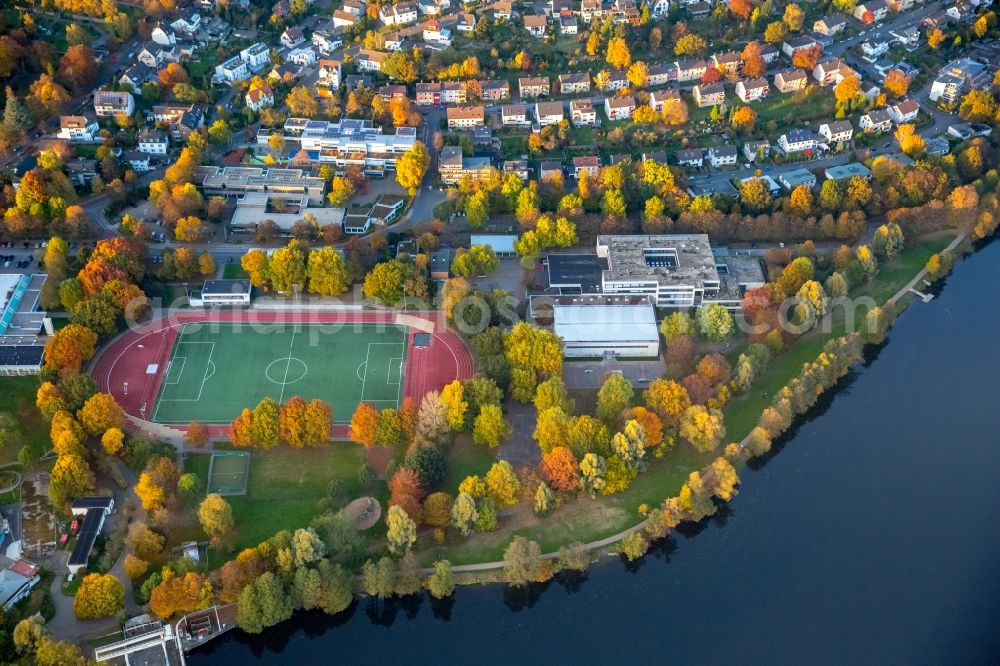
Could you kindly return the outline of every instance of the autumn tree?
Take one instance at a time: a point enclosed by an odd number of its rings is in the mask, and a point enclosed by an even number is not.
[[[728,8],[732,14],[744,20],[748,20],[754,8],[751,0],[728,0]]]
[[[468,492],[462,491],[460,486],[460,491],[452,507],[451,514],[452,520],[451,524],[464,536],[469,536],[478,518],[478,512],[475,499]]]
[[[368,403],[361,402],[358,405],[351,419],[350,430],[350,436],[353,441],[367,447],[372,446],[375,442],[376,427],[378,419],[378,411],[375,407]]]
[[[53,504],[60,507],[66,504],[70,499],[84,495],[94,487],[94,476],[86,462],[81,456],[70,454],[72,455],[62,455],[57,458],[51,472],[51,476],[48,493]]]
[[[608,43],[606,54],[606,61],[613,67],[620,69],[627,69],[632,62],[631,52],[627,43],[622,37],[613,37]]]
[[[415,196],[417,190],[420,186],[430,162],[430,157],[424,144],[418,141],[409,150],[398,158],[396,164],[396,179],[400,186],[409,191],[411,196]]]
[[[483,406],[474,421],[473,432],[473,441],[477,444],[487,446],[492,449],[498,448],[502,441],[509,437],[512,432],[512,428],[503,417],[502,411],[499,405],[488,404]]]
[[[732,334],[735,330],[735,323],[726,307],[718,303],[708,303],[699,307],[696,312],[696,320],[699,333],[706,338],[713,341],[720,341]]]
[[[513,587],[521,587],[530,583],[543,582],[551,576],[551,568],[549,562],[541,557],[541,549],[538,543],[521,536],[515,536],[504,552],[504,579]]]
[[[308,291],[324,296],[336,296],[346,291],[353,280],[353,272],[350,266],[337,249],[328,246],[309,252],[307,269]]]
[[[87,44],[78,44],[69,47],[59,62],[59,75],[62,81],[78,91],[84,90],[93,84],[99,73],[99,67],[92,49]]]
[[[682,438],[692,445],[697,451],[704,452],[709,451],[718,446],[725,434],[725,429],[721,412],[717,410],[712,410],[700,405],[693,405],[686,410],[681,420],[678,432]]]
[[[101,445],[106,454],[111,455],[115,455],[122,449],[124,442],[124,433],[119,427],[111,427],[105,431],[101,437]]]
[[[906,95],[910,84],[910,78],[900,70],[893,68],[887,72],[883,80],[883,87],[893,98],[900,98]]]
[[[913,124],[902,124],[897,126],[894,136],[899,144],[901,150],[906,154],[912,157],[917,157],[926,151],[926,147],[924,139],[917,133]]]
[[[741,106],[733,111],[731,118],[731,126],[738,131],[745,132],[751,132],[757,121],[757,114],[753,109],[748,106]]]
[[[198,518],[204,532],[212,539],[220,539],[226,536],[234,527],[234,522],[231,505],[222,497],[214,492],[205,497],[198,509]]]
[[[430,594],[436,599],[442,599],[452,595],[456,585],[451,563],[447,560],[440,560],[435,562],[433,566],[434,572],[429,576],[425,582],[425,586]]]
[[[134,551],[136,556],[147,561],[153,559],[162,552],[164,546],[165,540],[163,536],[152,530],[144,523],[139,522],[131,524],[125,540],[126,545]]]
[[[604,422],[610,424],[617,420],[621,413],[631,402],[634,392],[631,382],[623,374],[615,372],[609,375],[603,382],[597,394],[596,416]]]
[[[85,327],[75,324],[71,324],[56,331],[45,346],[44,354],[45,364],[65,376],[79,372],[84,362],[89,360],[93,356],[97,340],[97,334]]]
[[[125,414],[112,396],[106,393],[98,393],[87,400],[79,414],[80,420],[85,429],[92,435],[99,436],[111,428],[122,429],[125,424]]]
[[[674,53],[679,56],[700,56],[707,50],[707,42],[701,37],[692,33],[683,36],[675,42]]]
[[[781,21],[773,21],[766,26],[764,33],[764,41],[771,44],[779,44],[784,40],[787,34],[787,29],[785,24]]]
[[[792,60],[793,66],[811,71],[814,70],[822,54],[822,47],[818,44],[814,44],[808,47],[797,49],[794,53]]]
[[[573,490],[578,486],[579,466],[574,454],[568,448],[561,446],[556,446],[549,453],[543,456],[541,464],[541,473],[553,489],[565,491]]]
[[[685,412],[691,403],[690,399],[685,389],[674,380],[656,379],[651,382],[643,393],[643,399],[647,407],[658,415],[667,427],[676,428]]]
[[[744,48],[741,55],[743,62],[743,74],[748,77],[754,78],[763,76],[766,73],[767,65],[763,57],[760,43],[756,41],[750,41]]]
[[[76,618],[80,620],[90,620],[114,615],[124,608],[124,586],[113,574],[107,574],[91,573],[84,576],[74,598],[73,607]]]
[[[387,532],[387,540],[390,550],[393,554],[400,555],[407,552],[416,540],[416,524],[403,508],[397,505],[390,507],[386,518]]]
[[[505,460],[500,460],[493,464],[486,476],[485,481],[488,494],[498,507],[502,508],[516,504],[518,500],[520,491],[520,484],[509,462]]]
[[[799,5],[795,3],[788,3],[785,7],[782,19],[790,31],[801,31],[805,18],[805,13]]]
[[[293,87],[286,98],[286,103],[291,114],[298,117],[312,118],[317,116],[319,112],[319,105],[317,99],[309,89],[302,85]]]
[[[273,573],[267,571],[241,592],[237,601],[237,622],[242,630],[248,633],[261,633],[263,629],[279,623],[291,617],[293,605],[280,579]]]

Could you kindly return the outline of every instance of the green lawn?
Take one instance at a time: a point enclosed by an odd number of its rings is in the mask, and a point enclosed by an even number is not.
[[[17,454],[21,447],[27,445],[39,456],[49,447],[49,427],[35,406],[35,398],[39,383],[39,378],[32,376],[15,377],[11,376],[0,377],[0,411],[12,413],[19,425],[19,430],[16,436],[0,448],[0,463],[17,461]]]
[[[245,279],[249,277],[249,273],[245,272],[239,263],[224,264],[223,275],[223,279]]]
[[[467,476],[476,475],[484,477],[496,459],[495,452],[483,446],[478,446],[471,441],[471,436],[463,434],[456,438],[447,453],[447,463],[445,479],[441,487],[444,491],[454,494],[460,484]]]
[[[327,487],[331,480],[340,480],[349,499],[354,499],[360,492],[358,472],[364,460],[364,449],[355,444],[338,442],[319,449],[296,449],[280,446],[267,450],[254,450],[251,454],[251,468],[247,495],[226,497],[233,510],[237,533],[232,548],[237,549],[254,546],[282,529],[292,530],[306,526],[318,513],[317,502],[327,496]],[[184,471],[197,473],[203,483],[207,481],[210,453],[189,455],[185,460]]]
[[[798,122],[798,123],[825,118],[833,118],[835,111],[835,101],[833,95],[827,90],[818,89],[801,101],[797,101],[797,94],[785,94],[775,91],[765,100],[749,105],[758,113],[758,125],[763,124],[770,120],[774,120],[779,123]]]

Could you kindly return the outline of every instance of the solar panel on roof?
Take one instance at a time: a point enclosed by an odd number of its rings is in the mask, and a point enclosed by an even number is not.
[[[85,566],[89,558],[89,554],[92,549],[100,530],[103,519],[104,510],[95,508],[88,511],[84,519],[76,544],[68,561],[68,565],[72,566],[76,565]]]

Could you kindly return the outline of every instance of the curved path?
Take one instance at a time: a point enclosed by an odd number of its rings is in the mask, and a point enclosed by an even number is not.
[[[451,380],[469,378],[474,372],[474,363],[470,352],[462,339],[447,327],[440,313],[390,310],[374,311],[289,311],[251,310],[185,310],[132,328],[116,337],[100,351],[90,364],[90,372],[102,390],[113,395],[129,417],[131,429],[146,431],[165,438],[180,436],[186,427],[157,425],[146,420],[153,410],[176,337],[185,324],[246,324],[249,328],[279,324],[395,324],[399,314],[426,320],[433,328],[430,346],[413,347],[414,336],[422,332],[415,327],[409,329],[411,347],[407,354],[403,395],[418,401],[429,391],[440,389]],[[335,423],[333,430],[333,438],[346,438],[348,430],[347,423]],[[225,437],[227,424],[209,424],[212,437]]]

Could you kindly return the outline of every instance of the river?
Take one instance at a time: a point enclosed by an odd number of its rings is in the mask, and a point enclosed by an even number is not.
[[[959,264],[931,303],[915,302],[893,327],[887,344],[848,377],[766,460],[743,471],[740,495],[705,525],[671,535],[635,565],[609,558],[592,568],[584,579],[558,580],[521,594],[496,586],[460,589],[449,603],[435,605],[426,597],[380,607],[365,599],[335,618],[306,612],[258,637],[234,632],[190,655],[189,665],[349,663],[353,664],[418,663],[511,664],[740,662],[745,663],[995,663],[1000,653],[1000,410],[1000,354],[995,353],[1000,325],[1000,242],[995,242]]]

